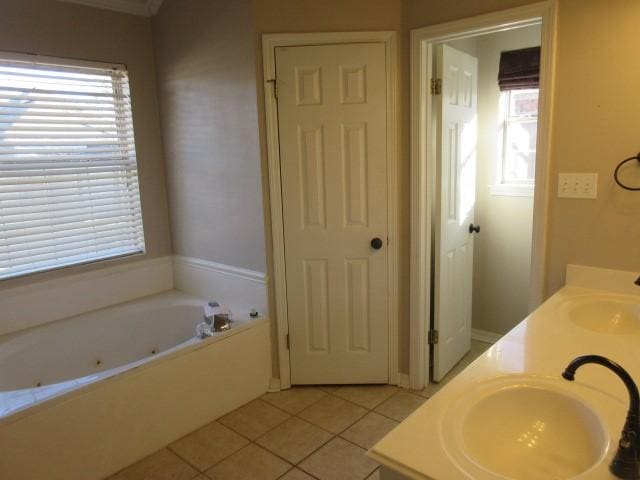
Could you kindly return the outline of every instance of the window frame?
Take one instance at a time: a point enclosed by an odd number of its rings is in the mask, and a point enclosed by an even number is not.
[[[0,50],[0,62],[18,62],[26,64],[24,68],[49,66],[62,69],[82,69],[104,71],[110,70],[122,72],[126,75],[129,98],[129,109],[127,113],[130,117],[133,151],[132,155],[135,161],[135,179],[139,209],[141,240],[140,249],[130,251],[74,261],[68,261],[71,257],[67,255],[67,261],[62,260],[60,264],[52,265],[37,269],[5,275],[0,275],[0,284],[20,278],[51,273],[56,271],[103,263],[109,263],[127,258],[147,255],[147,240],[142,202],[142,191],[140,177],[140,165],[138,159],[135,135],[135,128],[134,111],[131,90],[131,76],[126,64],[120,63],[112,63],[64,57],[58,57],[35,54]],[[117,115],[115,121],[118,138],[122,135]],[[114,92],[117,87],[113,84]],[[114,104],[114,109],[118,108]]]
[[[512,91],[533,90],[537,91],[539,100],[539,88],[528,88],[526,89],[510,89],[499,92],[499,111],[498,142],[497,140],[498,152],[497,158],[494,164],[494,183],[489,187],[491,195],[504,196],[521,196],[532,197],[534,193],[535,183],[535,164],[534,167],[534,178],[517,181],[507,181],[504,177],[505,166],[507,159],[507,134],[508,130],[511,125],[535,121],[537,131],[539,112],[534,115],[527,115],[512,117],[509,114]],[[537,143],[534,150],[537,159]]]

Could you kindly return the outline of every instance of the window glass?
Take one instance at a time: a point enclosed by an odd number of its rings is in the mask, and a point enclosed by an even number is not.
[[[65,60],[34,61],[0,54],[0,279],[120,256],[144,252],[145,248],[140,201],[128,75],[124,68],[77,65]]]
[[[533,185],[535,178],[536,144],[537,140],[538,89],[527,89],[525,90],[511,90],[501,92],[501,151],[498,168],[497,183],[504,185]]]

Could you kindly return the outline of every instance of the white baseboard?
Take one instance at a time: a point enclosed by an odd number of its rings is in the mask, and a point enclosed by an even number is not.
[[[167,256],[155,259],[143,260],[50,280],[36,282],[32,284],[8,289],[0,290],[0,310],[2,317],[0,324],[0,335],[40,325],[149,295],[172,289],[173,281],[171,257]]]
[[[483,342],[488,343],[494,344],[504,336],[497,333],[476,329],[472,329],[472,339]]]
[[[236,313],[245,314],[251,309],[256,309],[261,316],[267,316],[267,304],[266,277],[264,273],[184,256],[173,256],[174,285],[176,289],[205,298],[218,301],[227,305]]]
[[[269,385],[268,392],[279,392],[281,389],[281,383],[280,379],[276,378],[271,378]]]
[[[401,388],[408,389],[410,388],[410,378],[408,374],[406,374],[398,372],[397,377],[397,386]]]

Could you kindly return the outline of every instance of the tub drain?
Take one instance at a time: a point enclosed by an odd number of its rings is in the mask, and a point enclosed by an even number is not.
[[[97,359],[95,362],[95,365],[98,367],[102,365],[102,361],[101,359]]]

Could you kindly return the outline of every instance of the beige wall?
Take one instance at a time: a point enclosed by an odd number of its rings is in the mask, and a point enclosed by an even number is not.
[[[171,223],[175,253],[262,272],[266,271],[261,175],[256,99],[255,63],[250,0],[165,0],[158,14],[152,19],[165,149]]]
[[[478,37],[468,37],[457,40],[446,42],[446,45],[475,57],[479,56],[478,55]],[[434,63],[434,69],[435,67],[435,61]]]
[[[637,220],[640,209],[640,194],[621,190],[613,182],[612,173],[617,161],[639,151],[637,127],[640,121],[640,64],[632,54],[640,45],[636,27],[640,20],[640,4],[633,0],[559,0],[556,83],[553,119],[550,189],[550,214],[547,238],[548,250],[546,261],[546,294],[550,295],[563,285],[566,263],[575,263],[640,271],[640,224]],[[519,0],[462,0],[454,3],[446,0],[408,0],[405,12],[405,26],[410,29],[534,2]],[[599,195],[597,200],[556,199],[558,172],[599,172]]]
[[[557,91],[553,114],[554,120],[551,163],[550,220],[548,235],[546,290],[549,295],[563,285],[566,263],[575,262],[607,267],[640,270],[640,224],[637,220],[640,195],[621,191],[612,184],[611,173],[616,161],[638,151],[637,134],[640,112],[640,62],[629,64],[631,52],[639,46],[640,40],[635,30],[640,20],[640,5],[634,0],[559,0]],[[530,0],[406,0],[401,3],[380,1],[374,4],[360,0],[323,2],[288,0],[254,0],[256,50],[260,50],[260,34],[266,32],[289,32],[381,29],[392,29],[400,32],[402,117],[400,122],[402,146],[399,169],[402,186],[400,196],[401,253],[400,272],[400,370],[408,371],[409,319],[409,157],[409,29],[421,27],[535,2]],[[600,173],[600,195],[597,201],[556,200],[557,175],[559,171],[591,171]],[[263,176],[267,176],[262,100],[261,57],[257,61]],[[271,252],[269,225],[267,221],[267,255]],[[268,271],[273,267],[269,258]]]
[[[405,10],[404,14],[405,26],[408,30],[441,23],[482,14],[524,5],[532,3],[536,3],[535,0],[458,0],[454,1],[448,0],[405,0]]]
[[[540,45],[540,25],[477,37],[478,79],[478,129],[477,178],[475,220],[483,228],[474,241],[473,314],[472,328],[504,334],[528,315],[533,211],[533,197],[495,195],[491,193],[489,187],[495,183],[495,172],[500,153],[498,144],[500,127],[499,109],[500,93],[497,82],[500,54],[503,51]]]
[[[0,50],[33,53],[45,55],[126,64],[129,70],[141,196],[147,251],[146,257],[151,258],[171,254],[171,244],[168,221],[163,156],[160,135],[150,21],[145,18],[48,0],[2,0],[0,4]],[[134,260],[140,260],[140,255],[127,259],[113,260],[0,282],[0,288],[6,288],[39,280],[85,271]]]
[[[249,9],[246,1],[167,0],[155,22],[165,125],[173,149],[167,163],[174,172],[172,187],[184,193],[183,203],[174,204],[174,228],[183,232],[176,234],[176,251],[237,265],[244,266],[260,270],[266,237],[267,273],[272,273],[263,101],[263,87],[260,37],[261,33],[355,30],[394,30],[400,32],[401,93],[400,220],[400,368],[408,371],[409,317],[409,29],[526,4],[532,0],[293,0],[253,0]],[[552,148],[547,294],[563,285],[565,264],[572,262],[640,271],[640,224],[637,220],[640,194],[625,192],[614,186],[610,175],[617,161],[638,151],[637,126],[640,122],[640,63],[633,59],[639,44],[640,3],[634,0],[559,0],[558,60]],[[144,216],[150,257],[168,253],[170,246],[166,216],[162,151],[158,133],[149,20],[141,18],[47,0],[3,0],[0,9],[0,48],[127,63],[131,73]],[[599,200],[556,200],[556,174],[561,171],[599,172]],[[204,167],[212,158],[224,165],[213,179]],[[259,139],[255,129],[256,96],[251,83],[257,76]],[[227,182],[247,189],[241,198],[225,187]],[[195,117],[182,105],[203,106]],[[262,172],[253,168],[257,153],[258,144]],[[189,66],[188,76],[176,70],[181,65]],[[180,218],[182,210],[193,216],[189,219]],[[235,132],[246,133],[241,144]],[[217,129],[202,128],[202,123],[214,125]],[[260,176],[264,195],[260,204]],[[270,305],[274,304],[272,283]]]
[[[559,10],[556,91],[553,119],[551,205],[548,240],[549,244],[547,290],[550,294],[563,284],[566,263],[575,263],[635,271],[640,270],[640,192],[625,192],[614,184],[612,173],[617,163],[622,159],[636,154],[640,147],[639,129],[640,121],[640,60],[637,55],[640,45],[637,26],[640,22],[640,2],[633,0],[561,0]],[[599,174],[598,200],[556,199],[557,176],[558,172],[594,172]],[[634,166],[629,177],[640,185],[640,169]]]

